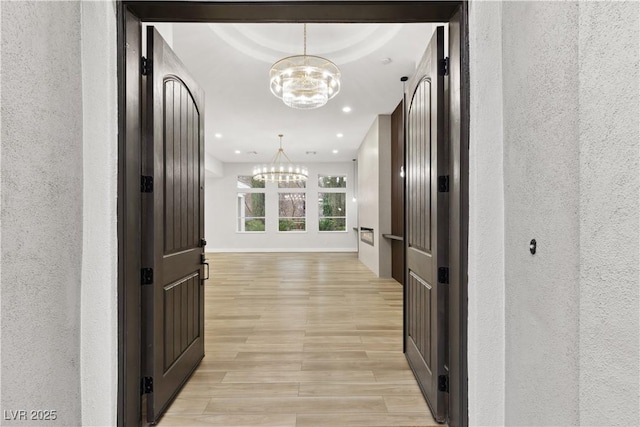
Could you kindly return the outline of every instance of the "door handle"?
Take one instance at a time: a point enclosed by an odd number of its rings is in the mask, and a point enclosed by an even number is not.
[[[210,276],[210,268],[209,264],[206,259],[206,257],[204,253],[202,253],[201,256],[201,264],[204,266],[206,266],[206,277],[204,277],[203,276],[202,281],[208,280]]]

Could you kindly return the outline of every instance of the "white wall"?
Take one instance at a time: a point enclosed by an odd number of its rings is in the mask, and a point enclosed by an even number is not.
[[[2,377],[0,404],[1,409],[57,409],[57,419],[47,425],[81,425],[80,322],[81,275],[83,240],[83,160],[81,34],[81,8],[79,2],[1,2],[2,16],[1,48],[2,62],[0,114],[2,126],[1,204],[2,242],[1,252],[2,274],[0,285],[1,306]],[[3,425],[28,425],[31,421],[3,421]]]
[[[495,426],[504,425],[505,376],[504,261],[504,213],[502,87],[502,2],[471,3],[469,16],[470,42],[470,87],[471,105],[470,116],[469,193],[468,338],[469,417],[471,425],[484,426]]]
[[[114,2],[81,2],[82,36],[81,52],[82,56],[82,85],[83,165],[84,169],[83,190],[83,234],[80,350],[82,410],[82,424],[100,426],[116,424],[117,370],[117,223],[117,119],[116,15]]]
[[[115,7],[112,2],[2,2],[2,99],[1,103],[2,141],[1,218],[3,239],[1,248],[3,272],[0,289],[2,302],[2,379],[0,405],[3,409],[48,409],[57,411],[57,419],[46,423],[53,425],[115,425],[117,382],[117,253],[116,230],[117,148]],[[3,425],[24,425],[25,421],[3,421]]]
[[[278,232],[278,192],[286,192],[286,189],[278,189],[276,184],[268,183],[265,190],[266,196],[265,206],[267,219],[265,232],[237,233],[237,193],[243,191],[237,188],[237,175],[252,175],[253,165],[246,163],[224,163],[224,174],[223,178],[207,178],[205,189],[205,234],[207,242],[206,251],[213,252],[317,252],[353,252],[357,251],[356,234],[352,228],[356,226],[356,203],[352,201],[353,196],[354,168],[352,163],[305,163],[309,172],[306,194],[307,232]],[[317,181],[318,174],[347,175],[347,226],[345,232],[318,232],[318,212],[317,193],[324,191],[318,188]]]
[[[472,2],[470,6],[471,98],[471,132],[469,290],[469,381],[470,421],[472,425],[636,425],[640,424],[638,382],[640,375],[638,268],[639,183],[638,30],[639,4],[634,2],[607,3],[593,2]],[[534,257],[527,251],[530,238],[538,239],[538,252]]]
[[[210,154],[205,153],[205,174],[207,178],[222,178],[224,175],[224,163],[219,160]]]
[[[639,281],[640,249],[640,169],[639,165],[640,139],[640,82],[639,67],[640,45],[640,2],[631,1],[623,3],[581,2],[579,8],[578,60],[580,73],[579,102],[580,197],[579,201],[580,293],[579,319],[580,335],[579,347],[580,357],[580,424],[597,425],[604,422],[620,425],[640,425],[639,365],[640,361]]]
[[[358,248],[360,261],[379,277],[391,278],[391,241],[382,237],[382,234],[391,234],[391,115],[379,115],[374,121],[358,150],[358,227],[374,228],[374,246],[360,241]]]
[[[574,425],[578,423],[578,382],[579,238],[578,203],[579,197],[578,58],[578,3],[506,2],[503,6],[503,100],[505,204],[505,258],[506,380],[505,419],[507,424]],[[529,242],[533,237],[538,241],[538,253],[533,257],[529,252]],[[563,63],[559,73],[558,62]]]

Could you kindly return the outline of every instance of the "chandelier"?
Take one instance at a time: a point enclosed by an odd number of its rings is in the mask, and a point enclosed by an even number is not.
[[[292,56],[281,59],[273,65],[270,71],[270,88],[272,93],[283,101],[287,106],[298,109],[313,109],[321,107],[340,92],[340,72],[337,66],[329,60],[318,56],[307,55],[307,24],[304,24],[304,51],[303,55]]]
[[[308,177],[308,172],[306,167],[293,164],[293,163],[285,153],[282,147],[282,139],[283,135],[279,133],[280,144],[279,148],[274,157],[268,165],[258,165],[254,167],[253,174],[253,178],[260,181],[271,182],[281,182],[285,183],[292,182],[306,181]]]

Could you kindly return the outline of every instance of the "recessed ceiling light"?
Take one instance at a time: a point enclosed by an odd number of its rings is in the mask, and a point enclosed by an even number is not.
[[[242,151],[238,150],[233,151],[236,153],[234,154],[241,154],[241,152]]]
[[[352,107],[346,106],[342,108],[342,111],[345,113],[347,113],[351,112],[352,109],[350,108]]]
[[[333,149],[335,150],[332,150],[333,154],[337,154],[339,151],[337,149]]]
[[[338,133],[335,135],[339,138],[342,138],[344,135],[342,133]]]
[[[222,134],[218,133],[217,132],[214,136],[217,138],[222,138]]]

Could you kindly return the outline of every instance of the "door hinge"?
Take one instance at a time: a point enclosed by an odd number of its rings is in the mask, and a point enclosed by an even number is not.
[[[441,175],[443,176],[438,176],[438,192],[449,192],[449,176],[447,175]]]
[[[153,191],[153,177],[151,176],[143,176],[145,175],[141,176],[141,192],[146,193],[152,193]]]
[[[449,59],[450,58],[446,57],[439,61],[439,67],[438,74],[442,76],[445,76],[449,74]]]
[[[153,283],[153,269],[151,268],[142,268],[141,271],[141,284],[144,285],[148,285]]]
[[[438,390],[441,392],[449,392],[449,388],[448,377],[447,375],[439,375],[438,378]]]
[[[152,71],[152,61],[146,58],[147,57],[142,57],[141,60],[141,74],[145,76],[149,75]]]
[[[146,394],[148,394],[153,392],[153,378],[151,377],[142,377],[141,380],[141,395]]]
[[[442,284],[448,284],[449,282],[449,271],[447,267],[442,267],[438,268],[438,282]]]

